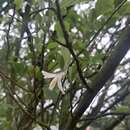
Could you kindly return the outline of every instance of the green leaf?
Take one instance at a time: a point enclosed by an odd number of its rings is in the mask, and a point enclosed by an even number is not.
[[[39,67],[37,65],[35,68],[35,75],[37,79],[41,79],[42,77],[42,75]]]
[[[69,103],[70,99],[69,94],[68,94],[65,96],[64,97],[61,104],[60,115],[60,123],[62,126],[62,123],[65,124],[69,114],[68,108],[70,107],[70,101]]]
[[[115,8],[119,6],[124,0],[114,0],[114,2]]]
[[[65,43],[65,42],[62,30],[60,25],[58,21],[55,26],[55,28],[58,39],[61,43]]]
[[[113,11],[114,7],[114,0],[98,0],[96,4],[96,10],[97,16],[102,15],[107,15],[105,14],[111,15],[108,13],[111,13]]]
[[[71,60],[71,56],[69,50],[67,48],[63,47],[61,49],[61,53],[64,59],[64,64],[65,62],[64,69],[66,69],[67,68]]]
[[[20,74],[20,75],[24,74],[24,73],[26,69],[26,67],[24,63],[20,62],[21,63],[13,61],[10,60],[10,64],[14,70],[14,71],[16,74]]]
[[[23,1],[24,0],[14,0],[14,2],[16,6],[16,8],[17,10],[21,8]]]
[[[116,111],[117,112],[129,112],[129,107],[127,106],[121,106],[117,108]]]
[[[66,30],[69,31],[70,29],[70,25],[71,23],[67,21],[64,22]]]
[[[61,28],[61,26],[59,22],[57,22],[55,26],[56,34],[55,38],[56,36],[60,42],[64,44],[65,42],[63,32]],[[67,21],[64,21],[65,26],[67,33],[70,29],[70,25],[71,23],[70,22],[66,20]]]
[[[75,5],[75,4],[79,4],[83,2],[88,2],[90,0],[62,0],[61,4],[61,8],[64,8]]]
[[[57,99],[57,97],[59,93],[58,89],[54,89],[52,91],[48,89],[48,86],[44,88],[44,92],[46,100],[47,99],[53,99],[51,100],[56,101]],[[57,88],[57,86],[55,87]],[[50,83],[50,82],[49,81],[49,83]]]
[[[70,68],[71,78],[72,80],[76,79],[77,75],[77,68],[75,64]]]
[[[20,75],[21,74],[23,73],[25,69],[25,65],[22,63],[16,63],[14,64],[15,66],[16,73],[17,71]]]
[[[25,80],[21,79],[20,81],[20,79],[16,82],[21,86],[26,86],[27,82]]]
[[[104,54],[100,54],[98,53],[94,56],[90,56],[89,59],[89,64],[93,64],[91,65],[96,64],[102,64],[103,63],[102,59],[104,56]]]
[[[80,19],[80,16],[78,15],[76,11],[72,10],[71,9],[68,13],[67,11],[67,17],[66,15],[65,21],[69,23],[69,28],[71,28],[77,26],[78,23]]]
[[[52,42],[48,43],[48,49],[54,49],[59,46],[58,45],[56,42],[55,42]]]
[[[119,15],[124,16],[125,15],[129,15],[130,11],[130,1],[128,2],[121,7],[119,11],[118,10]]]
[[[11,121],[8,121],[6,118],[2,117],[4,118],[0,118],[0,128],[1,130],[10,129],[11,123]]]
[[[54,70],[58,67],[57,66],[59,67],[57,63],[55,62],[50,62],[48,66],[48,70]]]
[[[65,68],[64,67],[64,63],[65,63],[63,55],[58,54],[57,57],[57,61],[59,64],[61,69]]]
[[[8,109],[13,109],[14,106],[10,105],[12,104],[0,103],[0,117],[6,117]]]
[[[78,41],[74,46],[75,49],[79,51],[79,50],[83,50],[84,49],[85,51],[86,45],[86,44],[81,41]]]
[[[29,76],[31,77],[33,72],[33,66],[28,66],[27,71]]]

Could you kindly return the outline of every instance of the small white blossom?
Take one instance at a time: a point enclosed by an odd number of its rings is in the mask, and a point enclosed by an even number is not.
[[[50,82],[49,89],[52,90],[53,90],[56,85],[56,83],[59,89],[62,93],[63,94],[65,94],[64,89],[63,91],[62,80],[64,78],[65,74],[65,72],[51,73],[44,71],[42,71],[42,75],[43,74],[45,79],[51,79],[52,77],[52,81]]]

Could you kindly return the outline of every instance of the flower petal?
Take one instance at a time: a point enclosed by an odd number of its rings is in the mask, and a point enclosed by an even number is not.
[[[42,73],[45,79],[49,78],[53,78],[56,77],[56,74],[52,73],[49,73],[45,71],[42,71]]]
[[[57,77],[53,79],[50,84],[49,87],[50,90],[53,90],[56,85],[57,81]]]

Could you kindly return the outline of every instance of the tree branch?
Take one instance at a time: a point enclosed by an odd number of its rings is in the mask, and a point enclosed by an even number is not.
[[[85,111],[87,109],[94,98],[100,90],[105,84],[114,73],[117,67],[127,52],[130,48],[130,28],[129,26],[122,32],[122,36],[119,41],[119,42],[115,47],[105,63],[97,75],[93,78],[91,86],[92,89],[93,87],[93,92],[87,91],[86,90],[82,97],[78,105],[73,114],[74,116],[74,118],[73,118],[70,116],[69,115],[68,121],[65,126],[63,130],[73,130],[76,125],[77,122]]]

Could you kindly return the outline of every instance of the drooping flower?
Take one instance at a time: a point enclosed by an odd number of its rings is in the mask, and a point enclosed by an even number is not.
[[[44,71],[42,71],[42,73],[45,79],[52,79],[49,85],[49,89],[52,90],[53,90],[56,85],[57,85],[59,89],[62,93],[63,94],[65,94],[64,89],[63,91],[62,80],[64,78],[65,74],[65,72],[51,73]]]

